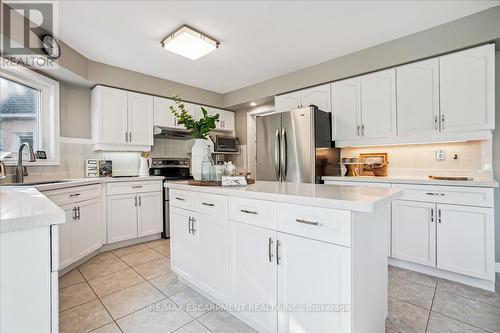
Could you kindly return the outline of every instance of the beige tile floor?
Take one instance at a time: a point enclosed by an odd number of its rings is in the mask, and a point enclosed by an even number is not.
[[[234,333],[256,332],[228,313],[220,311],[207,311],[203,306],[213,304],[201,295],[178,280],[176,275],[170,269],[169,240],[157,240],[100,254],[60,278],[60,332],[127,333],[153,333],[157,332],[202,333],[209,332]],[[493,293],[414,272],[389,266],[389,314],[386,324],[386,332],[416,333],[421,332],[441,333],[454,332],[500,332],[500,293]],[[500,276],[497,276],[497,290],[500,290]],[[202,305],[202,308],[192,309],[193,304]]]

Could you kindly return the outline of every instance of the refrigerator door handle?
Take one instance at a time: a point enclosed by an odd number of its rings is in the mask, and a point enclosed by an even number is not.
[[[277,129],[275,135],[276,138],[274,150],[274,151],[275,173],[277,182],[278,180],[279,182],[281,177],[280,170],[280,156],[281,152],[280,150],[281,142],[280,138],[279,129]]]
[[[287,167],[287,140],[286,131],[284,128],[282,131],[282,136],[281,140],[282,145],[281,152],[281,159],[282,163],[281,174],[282,181],[286,181]]]

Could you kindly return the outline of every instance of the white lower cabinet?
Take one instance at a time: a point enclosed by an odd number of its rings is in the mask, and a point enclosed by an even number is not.
[[[102,246],[101,227],[101,201],[100,198],[98,198],[77,203],[76,219],[73,223],[72,230],[72,249],[73,257],[77,260],[84,257]]]
[[[171,250],[174,255],[171,256],[171,264],[172,270],[188,281],[193,283],[198,273],[197,260],[198,262],[198,243],[196,234],[192,232],[191,221],[192,223],[192,212],[185,210],[172,207],[170,211]]]
[[[163,219],[162,212],[163,203],[162,192],[151,192],[147,193],[141,193],[138,198],[139,202],[138,215],[138,236],[141,237],[149,235],[161,233],[163,230],[163,224],[161,223]]]
[[[75,213],[73,204],[60,207],[64,210],[66,217],[66,223],[59,225],[59,267],[63,268],[67,266],[73,262],[72,247],[72,229],[74,221],[74,213]]]
[[[277,266],[278,304],[282,307],[278,313],[278,332],[349,332],[351,327],[351,256],[350,249],[345,247],[278,232],[277,258],[278,262]],[[340,310],[336,311],[336,306],[345,306],[345,311]]]
[[[135,194],[124,194],[120,195],[107,196],[107,242],[110,243],[136,238],[138,236],[137,229],[137,198]]]

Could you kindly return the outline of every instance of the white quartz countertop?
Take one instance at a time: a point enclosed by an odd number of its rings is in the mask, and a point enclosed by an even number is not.
[[[19,230],[35,228],[50,225],[61,224],[65,222],[65,215],[64,211],[33,187],[0,186],[0,233],[15,231]]]
[[[338,186],[315,184],[293,183],[265,182],[259,181],[251,185],[239,187],[205,186],[192,186],[185,182],[164,183],[166,188],[175,189],[232,196],[266,200],[312,206],[364,212],[370,212],[375,210],[382,206],[387,204],[401,196],[403,192],[397,189],[356,186]]]
[[[407,184],[435,185],[452,186],[484,187],[494,188],[498,187],[498,182],[493,179],[485,179],[479,178],[468,181],[442,180],[429,179],[428,177],[420,176],[389,176],[385,177],[367,176],[356,176],[352,177],[340,176],[325,176],[321,178],[325,181],[336,181],[363,182],[384,183]]]

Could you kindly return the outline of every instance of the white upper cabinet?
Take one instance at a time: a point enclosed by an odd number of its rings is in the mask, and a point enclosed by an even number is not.
[[[153,96],[130,92],[128,92],[128,133],[129,131],[128,143],[134,145],[153,145]]]
[[[331,84],[332,96],[332,132],[333,140],[351,140],[360,138],[361,114],[360,78],[353,78],[335,82]]]
[[[361,83],[361,101],[362,113],[361,136],[367,139],[390,137],[396,136],[396,101],[395,78],[395,69],[389,69],[366,75],[360,77]]]
[[[495,104],[495,89],[494,85],[495,65],[495,44],[486,45],[439,57],[440,73],[440,93],[441,115],[441,126],[442,132],[455,132],[490,129],[494,129],[495,125],[494,112]]]
[[[438,59],[436,58],[401,66],[396,68],[397,84],[397,127],[399,136],[417,136],[434,135],[439,132],[439,68]]]
[[[234,112],[207,106],[196,105],[196,112],[197,120],[204,116],[201,109],[203,107],[207,111],[208,115],[212,116],[219,113],[219,122],[216,122],[216,126],[215,130],[220,131],[233,132],[235,129],[235,117]]]
[[[172,128],[176,126],[175,118],[170,109],[170,105],[171,106],[175,105],[175,101],[171,99],[158,97],[154,96],[154,126],[164,127],[168,127]]]
[[[294,92],[277,96],[276,95],[275,104],[277,112],[285,112],[297,109],[298,108],[306,107],[314,105],[323,111],[329,112],[331,111],[331,107],[330,84],[325,84],[323,85],[317,86]]]

